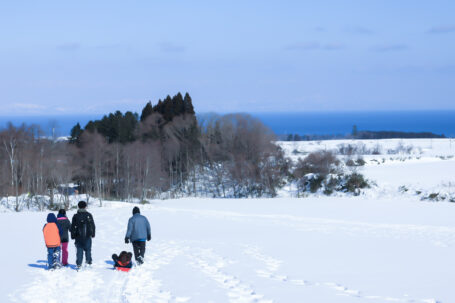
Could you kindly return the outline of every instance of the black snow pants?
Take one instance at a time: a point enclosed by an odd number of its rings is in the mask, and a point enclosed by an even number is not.
[[[146,242],[144,241],[134,241],[132,242],[135,260],[139,263],[143,263],[144,256],[145,254]]]

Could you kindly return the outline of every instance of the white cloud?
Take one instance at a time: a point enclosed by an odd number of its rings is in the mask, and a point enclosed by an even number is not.
[[[39,114],[44,114],[48,113],[48,107],[45,106],[40,104],[32,103],[19,102],[16,102],[8,104],[2,106],[0,114],[9,115],[18,115]]]
[[[25,103],[15,103],[10,106],[8,106],[12,109],[32,110],[42,110],[46,108],[45,106],[39,104]]]

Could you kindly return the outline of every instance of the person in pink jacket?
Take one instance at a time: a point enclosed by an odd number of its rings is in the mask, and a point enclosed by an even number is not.
[[[67,267],[68,263],[68,251],[69,233],[68,233],[71,226],[71,222],[69,220],[66,216],[66,212],[65,209],[60,209],[58,214],[57,217],[57,223],[59,227],[60,233],[61,242],[62,260],[62,265]]]

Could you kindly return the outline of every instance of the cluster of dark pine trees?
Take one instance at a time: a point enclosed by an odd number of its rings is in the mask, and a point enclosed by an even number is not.
[[[141,112],[140,120],[137,113],[133,113],[129,111],[124,114],[118,111],[113,114],[106,115],[101,120],[91,121],[85,126],[85,129],[81,128],[79,122],[71,131],[70,143],[75,143],[80,145],[80,139],[84,130],[92,133],[97,132],[107,139],[110,144],[116,142],[124,144],[129,142],[133,142],[139,139],[138,132],[138,127],[140,123],[145,123],[148,117],[154,114],[160,114],[160,118],[158,122],[160,130],[166,123],[171,122],[177,116],[182,116],[186,115],[193,116],[195,115],[191,97],[187,92],[183,98],[180,92],[172,98],[168,95],[162,102],[161,98],[156,105],[152,106],[152,102],[148,102]],[[151,133],[146,133],[142,132],[143,139],[150,137]],[[159,134],[156,131],[155,135]]]
[[[128,199],[133,197],[143,199],[159,196],[163,191],[174,196],[183,195],[200,195],[242,197],[250,196],[275,195],[284,175],[280,173],[285,162],[282,151],[271,141],[275,140],[274,134],[259,121],[247,115],[234,115],[214,118],[203,126],[198,123],[190,95],[186,93],[184,97],[179,93],[172,97],[168,96],[154,105],[150,101],[145,105],[140,116],[131,112],[123,114],[117,111],[96,121],[91,121],[83,128],[78,124],[71,130],[70,144],[76,147],[75,157],[78,168],[73,180],[81,185],[82,190],[104,198]]]
[[[163,100],[159,100],[155,107],[149,101],[143,109],[141,116],[131,112],[122,113],[118,111],[105,116],[101,120],[91,121],[83,128],[78,124],[71,129],[70,144],[76,146],[75,158],[78,165],[78,174],[74,176],[74,180],[80,184],[82,190],[104,198],[126,199],[135,198],[145,199],[155,196],[159,193],[180,187],[187,178],[188,172],[195,164],[195,155],[200,147],[199,138],[200,134],[191,98],[187,92],[184,97],[179,93],[172,97],[168,96]]]

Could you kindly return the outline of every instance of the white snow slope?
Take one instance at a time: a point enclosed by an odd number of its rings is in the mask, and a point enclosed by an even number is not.
[[[313,197],[301,199],[288,198],[266,199],[205,199],[187,198],[178,200],[156,201],[140,208],[151,222],[153,240],[147,243],[146,264],[127,273],[113,271],[110,256],[123,250],[132,250],[132,246],[123,244],[127,221],[131,214],[132,205],[107,201],[104,208],[91,208],[97,225],[97,235],[93,242],[94,266],[77,273],[72,267],[54,271],[45,270],[46,254],[41,230],[47,213],[0,213],[1,244],[0,302],[263,302],[455,302],[455,222],[453,218],[455,204],[446,202],[436,203],[422,202],[410,197],[390,199],[369,199],[365,197]],[[70,264],[75,263],[75,250],[72,242],[70,246]]]
[[[159,200],[140,207],[151,223],[153,240],[147,243],[146,264],[127,273],[113,271],[110,256],[123,250],[132,251],[132,247],[123,243],[127,222],[133,206],[125,203],[105,202],[103,208],[91,207],[97,226],[97,235],[93,242],[94,266],[79,272],[74,271],[75,251],[73,242],[69,246],[71,267],[51,272],[46,270],[46,257],[42,229],[47,214],[38,212],[0,213],[1,268],[0,275],[0,302],[259,302],[373,302],[455,302],[455,203],[420,201],[429,194],[436,193],[455,198],[455,142],[449,139],[433,140],[348,140],[309,142],[280,142],[287,154],[295,160],[318,149],[337,149],[340,144],[365,145],[367,149],[379,147],[381,154],[365,153],[366,166],[355,168],[377,184],[358,197],[311,195],[306,198],[291,198],[292,191],[281,190],[282,199],[206,199],[190,198],[163,201]],[[401,146],[413,148],[410,153],[390,153]]]
[[[420,199],[433,193],[455,198],[455,140],[451,139],[385,139],[383,140],[339,140],[317,141],[283,142],[278,142],[288,156],[294,161],[305,158],[308,153],[320,150],[330,150],[337,151],[341,145],[364,146],[366,150],[378,149],[381,153],[376,155],[368,154],[359,154],[367,161],[365,165],[354,169],[378,185],[364,192],[371,198],[386,197],[397,198],[403,196],[402,188],[406,188],[406,195],[415,196],[416,200]],[[401,152],[389,155],[388,151],[396,151],[400,146],[411,149],[409,153]],[[350,156],[337,156],[345,161]],[[359,155],[352,155],[351,158],[356,159]],[[281,195],[293,195],[285,192]]]

